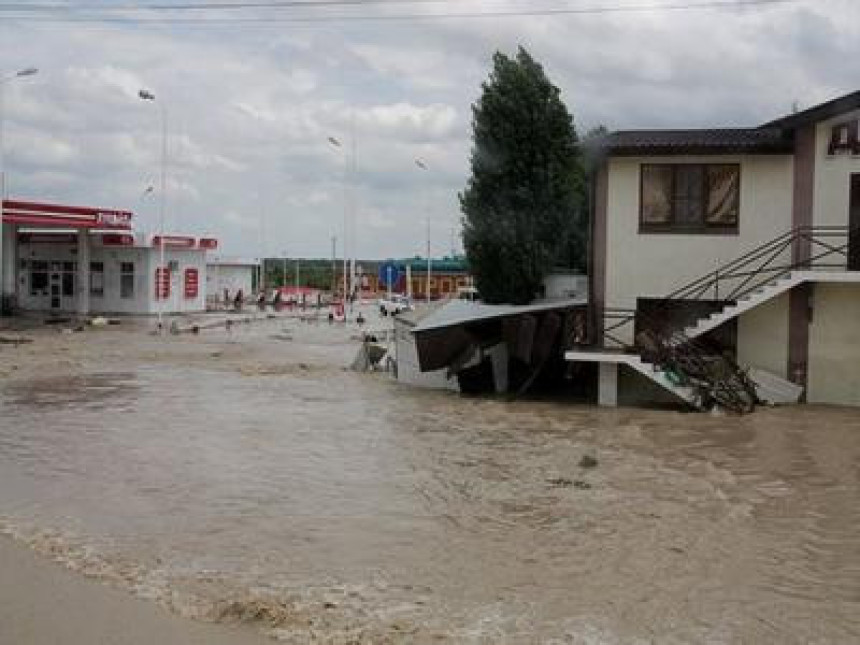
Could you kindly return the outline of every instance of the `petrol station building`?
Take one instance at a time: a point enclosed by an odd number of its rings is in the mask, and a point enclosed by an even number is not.
[[[215,238],[173,234],[161,236],[136,233],[133,228],[133,214],[129,211],[14,200],[5,200],[3,206],[2,286],[4,309],[79,314],[166,314],[205,311],[206,253],[219,247]]]

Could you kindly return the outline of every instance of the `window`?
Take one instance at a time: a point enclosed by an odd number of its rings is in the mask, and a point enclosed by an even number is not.
[[[70,298],[75,297],[77,262],[66,261],[62,263],[61,286],[61,292],[63,297]]]
[[[47,261],[41,261],[33,260],[30,264],[30,296],[36,296],[47,295],[49,282],[48,265]]]
[[[90,283],[89,287],[91,296],[100,297],[104,297],[104,266],[103,262],[90,262]]]
[[[62,297],[71,298],[75,296],[75,287],[76,277],[75,273],[63,272],[61,281],[62,289]]]
[[[122,262],[120,265],[120,297],[126,299],[134,298],[135,286],[135,267],[133,262]]]
[[[720,232],[737,232],[739,208],[740,166],[736,164],[643,164],[641,168],[640,207],[640,232],[686,232],[697,233]]]
[[[828,149],[828,154],[833,155],[842,152],[849,152],[855,154],[860,154],[860,132],[858,132],[858,120],[851,120],[851,121],[839,123],[833,126],[831,130],[831,140]]]

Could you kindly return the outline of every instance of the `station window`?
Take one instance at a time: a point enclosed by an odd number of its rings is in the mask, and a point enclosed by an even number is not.
[[[38,296],[47,295],[49,282],[48,263],[44,261],[33,260],[30,264],[30,296]]]
[[[122,262],[120,266],[120,297],[128,299],[130,298],[134,298],[135,286],[135,267],[133,262]]]
[[[103,262],[90,262],[90,296],[103,297],[104,295],[104,266]]]

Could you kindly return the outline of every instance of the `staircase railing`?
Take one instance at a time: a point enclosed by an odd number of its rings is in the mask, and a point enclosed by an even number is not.
[[[749,251],[741,256],[682,286],[661,299],[656,306],[657,310],[667,308],[672,301],[682,300],[699,301],[704,300],[728,303],[742,298],[795,270],[847,269],[849,231],[847,226],[816,226],[795,228]],[[629,309],[605,308],[602,319],[603,337],[597,341],[605,346],[622,348],[627,344],[619,338],[621,328],[635,323],[637,312]],[[797,248],[804,248],[799,255]]]
[[[619,308],[605,308],[602,313],[602,346],[607,349],[634,350],[664,371],[676,374],[679,379],[691,383],[702,396],[709,397],[739,412],[755,403],[755,392],[745,373],[729,357],[716,352],[706,344],[688,337],[679,327],[674,327],[648,317],[641,311]],[[666,308],[670,302],[679,300],[732,302],[742,298],[796,270],[846,269],[848,264],[849,230],[846,226],[797,227],[773,239],[677,289],[657,302],[657,310]],[[648,331],[636,333],[636,320],[646,324]],[[627,326],[634,326],[628,333],[621,333]],[[633,343],[625,342],[624,337],[633,338]]]
[[[848,253],[848,226],[818,226],[814,227],[799,227],[787,232],[679,288],[666,296],[663,300],[703,300],[729,301],[739,299],[794,270],[805,269],[846,269]],[[798,248],[804,246],[806,252],[796,258]]]

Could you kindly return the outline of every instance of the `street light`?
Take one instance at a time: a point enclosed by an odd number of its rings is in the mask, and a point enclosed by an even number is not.
[[[11,296],[14,289],[14,265],[9,277],[5,274],[5,267],[3,225],[4,207],[6,196],[6,182],[4,150],[5,94],[5,87],[6,83],[16,78],[31,76],[38,73],[38,69],[34,67],[28,67],[0,78],[0,314],[4,313],[8,305],[7,297]],[[14,258],[14,247],[17,241],[13,240],[9,248]],[[12,285],[7,284],[7,280],[11,277]]]
[[[162,130],[159,207],[159,240],[160,244],[158,281],[156,285],[156,294],[158,297],[161,284],[165,276],[165,222],[166,200],[166,186],[168,143],[168,128],[167,109],[163,102],[157,102],[161,112]],[[158,317],[158,330],[163,332],[163,320],[164,298],[159,298]],[[140,89],[138,95],[141,100],[155,102],[156,98],[154,94],[148,90]]]
[[[429,213],[426,214],[427,232],[427,280],[426,284],[427,286],[426,299],[429,304],[431,300],[430,290],[431,268],[432,264],[431,257],[430,230],[430,218]],[[428,167],[424,161],[416,157],[415,163],[418,168],[424,171],[429,171]],[[425,196],[425,210],[427,210],[426,198]]]
[[[344,313],[346,310],[346,299],[348,291],[347,274],[347,250],[348,228],[348,220],[349,206],[347,192],[348,191],[347,184],[347,156],[342,144],[336,137],[330,136],[327,139],[330,144],[343,152],[343,173],[342,182],[344,205],[343,225],[344,229],[343,256],[343,295]]]

